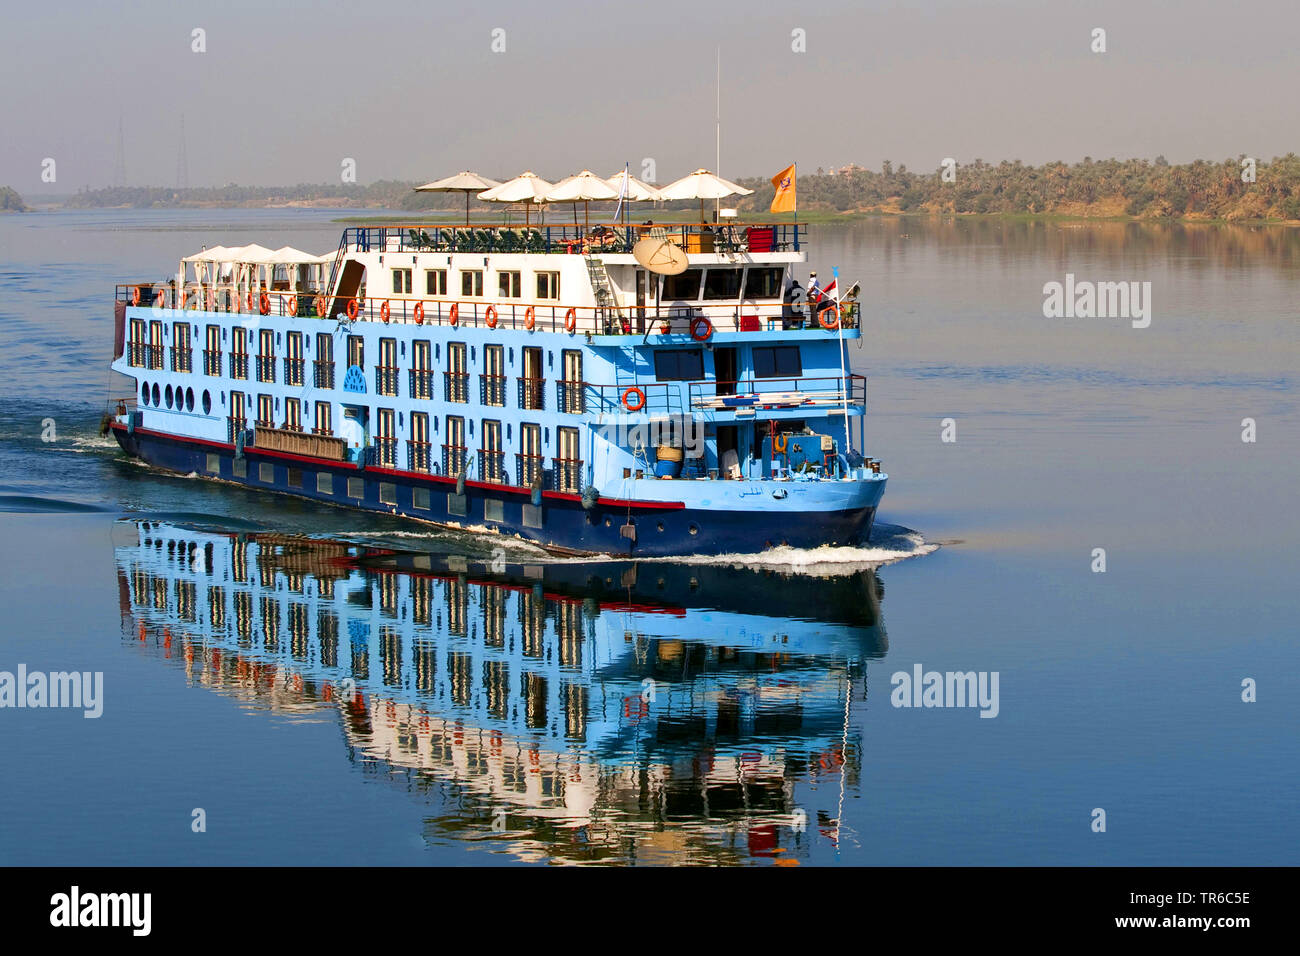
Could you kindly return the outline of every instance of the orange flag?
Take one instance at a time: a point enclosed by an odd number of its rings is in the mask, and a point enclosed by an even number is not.
[[[792,211],[796,211],[796,165],[792,164],[772,178],[771,182],[775,188],[775,194],[770,209],[772,213]]]

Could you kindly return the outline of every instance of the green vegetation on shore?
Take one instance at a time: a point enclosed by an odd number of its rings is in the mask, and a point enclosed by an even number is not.
[[[946,178],[943,169],[918,174],[886,161],[878,172],[851,165],[836,171],[801,172],[798,180],[800,220],[825,221],[855,215],[987,215],[1077,219],[1180,219],[1192,221],[1300,221],[1300,156],[1290,154],[1254,165],[1253,178],[1244,157],[1171,166],[1166,160],[1085,160],[1074,164],[1056,162],[1032,167],[1017,161],[957,165]],[[301,184],[293,187],[215,187],[203,188],[119,187],[80,191],[66,203],[71,207],[92,207],[271,206],[454,212],[464,207],[462,193],[415,193],[413,183],[388,180],[366,185]],[[738,179],[755,194],[727,202],[749,216],[765,216],[774,190],[767,176]],[[655,217],[679,212],[687,217],[696,204],[689,201],[655,208]],[[500,207],[486,207],[488,215],[500,215]]]
[[[20,196],[12,187],[6,186],[0,186],[0,213],[7,212],[27,212],[28,208]]]

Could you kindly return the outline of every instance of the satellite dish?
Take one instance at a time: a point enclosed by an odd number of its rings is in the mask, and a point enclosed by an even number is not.
[[[676,275],[685,271],[688,264],[687,255],[679,246],[665,239],[646,238],[640,240],[633,246],[632,253],[638,262],[652,272],[665,275]]]

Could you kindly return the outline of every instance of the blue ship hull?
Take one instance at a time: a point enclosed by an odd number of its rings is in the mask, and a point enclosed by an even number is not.
[[[125,453],[165,470],[233,482],[244,486],[453,527],[477,529],[521,538],[556,552],[646,557],[759,552],[774,547],[860,546],[868,541],[885,481],[874,482],[849,508],[799,511],[769,511],[762,503],[733,509],[690,507],[680,502],[641,501],[602,497],[588,509],[579,495],[544,491],[538,504],[531,489],[468,481],[459,495],[456,480],[445,477],[301,457],[247,446],[238,459],[233,445],[188,439],[140,428],[132,430],[115,421],[112,431]],[[320,491],[320,475],[326,475],[331,492]]]

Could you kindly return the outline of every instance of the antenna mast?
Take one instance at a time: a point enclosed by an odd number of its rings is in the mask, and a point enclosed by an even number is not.
[[[716,49],[716,131],[715,154],[715,175],[721,177],[720,156],[721,126],[721,81],[720,44]],[[719,222],[720,199],[715,199],[715,223]]]

